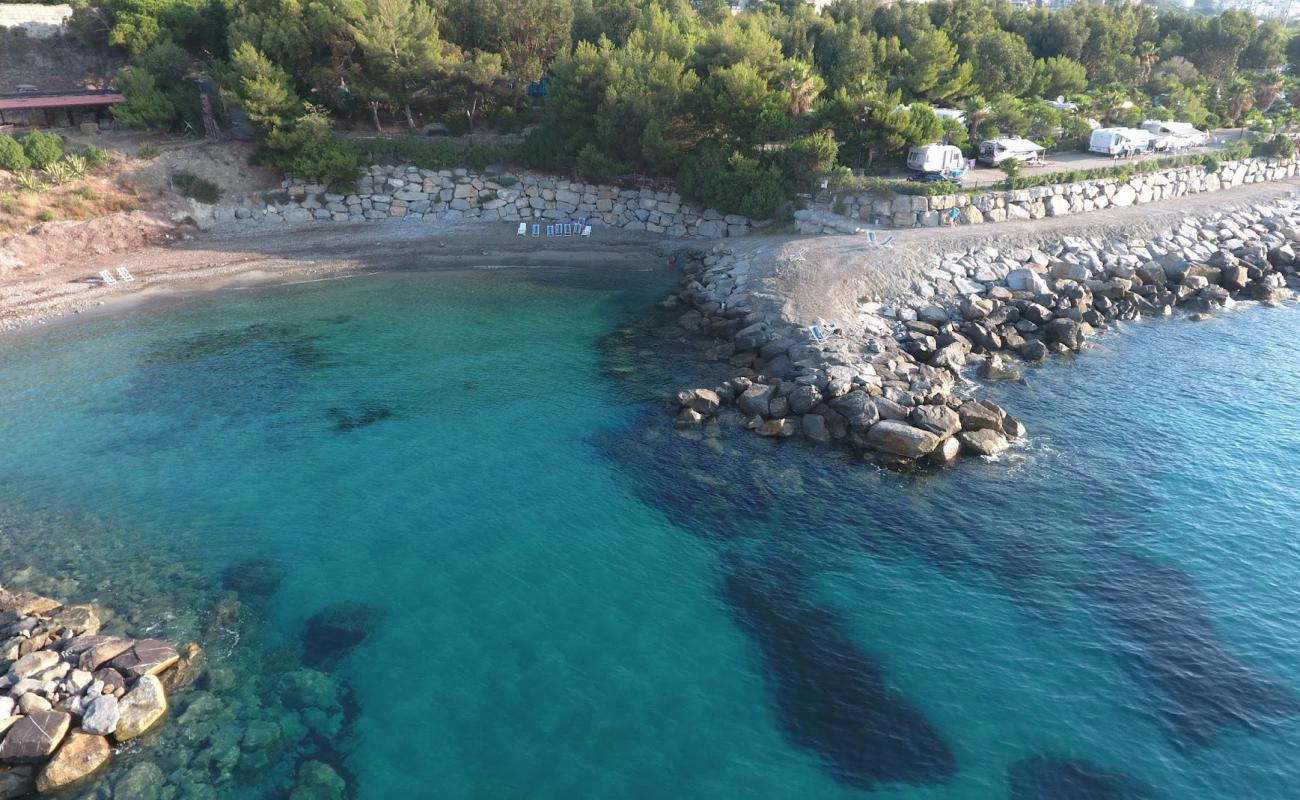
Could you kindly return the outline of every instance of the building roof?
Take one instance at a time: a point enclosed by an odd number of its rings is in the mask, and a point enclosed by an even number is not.
[[[121,93],[113,91],[85,91],[54,94],[37,94],[27,93],[15,95],[0,95],[0,111],[77,107],[110,105],[125,102],[126,98]]]

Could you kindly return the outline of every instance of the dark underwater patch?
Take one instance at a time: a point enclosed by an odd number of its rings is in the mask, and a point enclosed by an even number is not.
[[[368,404],[352,410],[335,407],[328,410],[327,415],[333,423],[333,429],[337,432],[346,432],[358,429],[393,417],[393,411],[386,406],[378,404]]]
[[[776,716],[784,734],[792,743],[817,753],[838,782],[864,790],[888,783],[935,784],[946,782],[956,770],[952,751],[926,720],[888,685],[879,665],[851,641],[839,616],[834,611],[805,603],[792,592],[776,587],[763,574],[750,571],[732,571],[725,576],[723,593],[739,626],[749,634],[760,649],[767,684],[774,697]]]
[[[381,624],[384,614],[383,610],[377,607],[357,602],[338,602],[330,605],[307,621],[302,638],[303,652],[302,663],[317,669],[330,670],[344,657],[368,638],[371,633]]]
[[[1087,760],[1061,758],[1039,755],[1014,763],[1008,771],[1008,781],[1011,800],[1146,800],[1154,796],[1150,788],[1131,776],[1118,772],[1107,770]]]
[[[286,574],[286,568],[280,559],[272,557],[260,557],[244,559],[229,566],[223,573],[222,583],[223,588],[234,591],[244,598],[266,599],[275,593]]]
[[[1124,667],[1148,697],[1172,744],[1182,749],[1210,746],[1217,736],[1235,731],[1251,732],[1300,713],[1300,704],[1287,686],[1231,654],[1211,623],[1209,606],[1186,573],[1112,546],[1099,547],[1094,562],[1097,569],[1083,584],[1097,614],[1110,625],[1119,640],[1114,648]]]

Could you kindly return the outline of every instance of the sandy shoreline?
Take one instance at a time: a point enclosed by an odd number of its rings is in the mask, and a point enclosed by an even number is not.
[[[0,332],[15,331],[79,318],[104,316],[163,302],[179,301],[218,291],[316,281],[393,269],[481,266],[528,267],[610,267],[662,259],[674,251],[698,246],[698,242],[602,230],[589,240],[518,238],[513,225],[472,223],[458,225],[418,226],[396,222],[343,225],[333,223],[267,229],[248,233],[211,232],[172,244],[92,257],[77,263],[53,263],[15,267],[0,271]],[[125,266],[136,279],[105,287],[96,276],[100,269],[114,270]]]
[[[134,248],[101,236],[80,262],[63,253],[59,262],[0,266],[0,333],[36,327],[53,321],[116,313],[156,302],[185,299],[215,291],[317,280],[389,269],[481,266],[574,267],[640,263],[712,243],[601,229],[590,240],[518,238],[513,224],[476,222],[424,225],[396,221],[358,224],[325,223],[168,235],[171,243]],[[1198,195],[1167,203],[1042,220],[960,228],[930,228],[896,231],[892,250],[868,250],[861,236],[753,236],[736,240],[756,265],[757,294],[770,309],[789,319],[807,321],[822,317],[852,325],[862,298],[888,299],[907,295],[941,255],[982,243],[995,247],[1027,246],[1064,235],[1107,238],[1122,235],[1152,235],[1169,229],[1186,215],[1226,210],[1283,196],[1300,188],[1300,181],[1251,185],[1211,195]],[[105,287],[96,276],[99,270],[126,267],[137,280]]]

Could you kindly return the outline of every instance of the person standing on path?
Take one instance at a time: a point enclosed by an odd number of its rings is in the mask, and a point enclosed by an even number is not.
[[[948,227],[955,227],[960,213],[958,208],[955,206],[948,211]]]

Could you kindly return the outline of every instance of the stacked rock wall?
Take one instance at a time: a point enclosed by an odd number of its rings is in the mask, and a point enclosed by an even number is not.
[[[1261,158],[1222,163],[1217,171],[1209,173],[1200,164],[1132,175],[1126,179],[1110,178],[1022,189],[929,196],[898,195],[889,197],[867,194],[842,195],[834,205],[839,212],[813,209],[799,211],[794,214],[801,234],[860,234],[877,225],[896,228],[931,227],[946,223],[949,210],[958,208],[958,225],[1037,219],[1126,207],[1256,183],[1282,180],[1296,176],[1297,164],[1292,160]]]
[[[744,236],[754,227],[749,219],[687,204],[675,193],[647,189],[633,190],[523,173],[477,173],[463,169],[429,170],[407,165],[377,166],[368,167],[352,193],[332,193],[325,187],[295,178],[284,181],[283,192],[260,204],[241,206],[233,210],[235,220],[248,224],[320,221],[358,222],[399,218],[414,222],[456,221],[467,219],[545,224],[586,219],[588,224],[630,231],[645,231],[680,238],[716,238]]]

